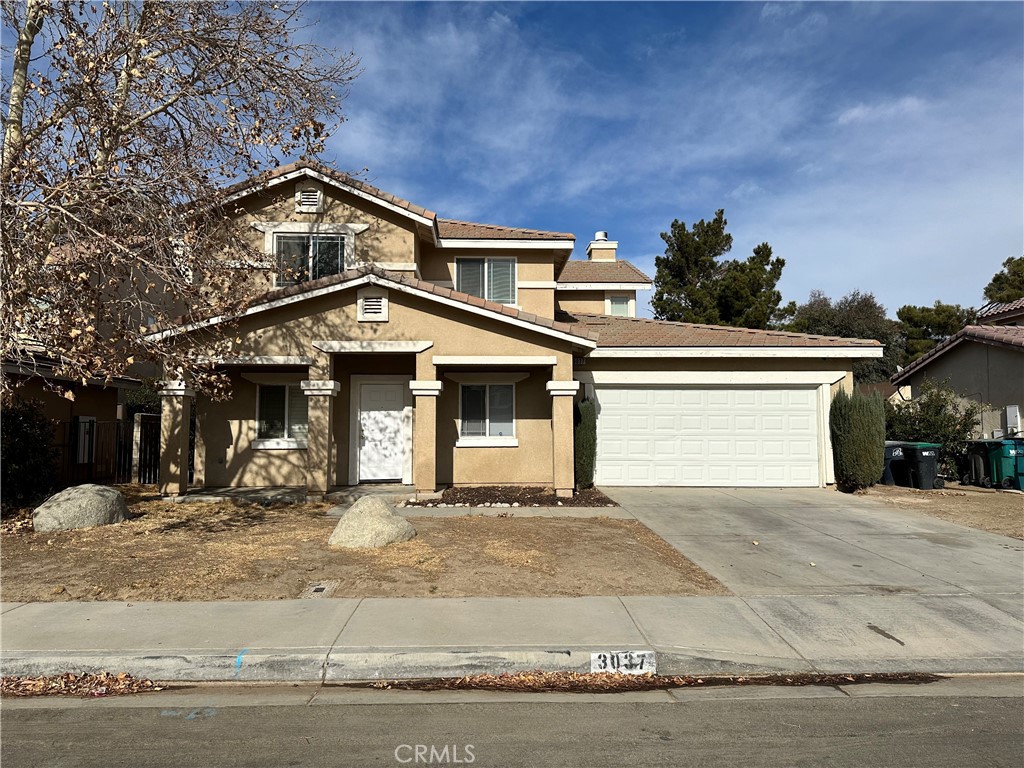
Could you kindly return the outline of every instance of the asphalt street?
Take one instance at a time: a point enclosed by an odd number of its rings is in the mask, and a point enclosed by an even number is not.
[[[207,689],[103,701],[7,700],[2,713],[2,761],[5,768],[85,768],[202,766],[206,768],[279,768],[283,766],[366,766],[471,765],[484,768],[639,766],[898,766],[902,768],[1001,766],[1016,768],[1024,762],[1024,701],[1020,677],[977,684],[937,683],[926,686],[852,686],[845,688],[767,689],[737,688],[606,696],[458,694],[351,691],[299,687]]]

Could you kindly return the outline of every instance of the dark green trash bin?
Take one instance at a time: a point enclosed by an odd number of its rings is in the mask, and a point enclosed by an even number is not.
[[[944,487],[944,481],[938,477],[938,457],[941,444],[917,442],[908,442],[903,444],[903,451],[909,471],[912,487],[922,490],[931,490]]]
[[[1018,440],[1012,439],[988,440],[986,444],[990,472],[991,486],[1009,489],[1018,484],[1017,472]]]
[[[881,482],[886,485],[900,485],[905,486],[909,485],[908,473],[903,450],[904,443],[896,441],[885,441],[883,473]]]
[[[1014,482],[1012,487],[1018,490],[1024,491],[1024,438],[1017,437],[1014,441],[1016,444],[1015,473]]]

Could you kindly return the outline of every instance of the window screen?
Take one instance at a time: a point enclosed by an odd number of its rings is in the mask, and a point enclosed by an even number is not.
[[[285,438],[286,408],[286,393],[287,387],[282,385],[260,385],[259,390],[259,399],[258,438]]]
[[[288,394],[287,427],[288,437],[296,439],[306,439],[308,434],[308,398],[299,386],[287,386]]]
[[[291,285],[308,279],[308,259],[309,237],[301,235],[277,235],[276,240],[277,272],[277,285]]]
[[[487,299],[502,304],[515,304],[515,261],[511,259],[492,259],[487,261]]]
[[[495,437],[502,436],[513,436],[513,399],[514,389],[513,385],[489,385],[488,390],[488,396],[489,436]]]
[[[484,298],[485,263],[484,259],[459,259],[457,263],[457,279],[456,290],[474,296]]]
[[[483,385],[461,385],[461,436],[484,436],[486,432],[486,413],[487,387]]]
[[[614,296],[610,298],[610,314],[613,316],[624,317],[628,317],[629,301],[628,297],[618,296]]]
[[[312,256],[313,270],[313,279],[341,273],[345,268],[345,258],[344,237],[340,235],[320,235],[314,237],[312,243],[313,252]]]

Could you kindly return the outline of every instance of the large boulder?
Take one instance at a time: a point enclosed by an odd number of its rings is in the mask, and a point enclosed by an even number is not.
[[[122,522],[126,517],[128,510],[122,494],[113,488],[95,484],[85,484],[67,488],[50,497],[33,512],[33,527],[36,532],[47,532],[92,527]]]
[[[342,515],[329,540],[329,549],[378,548],[393,543],[406,541],[414,537],[416,532],[413,526],[403,517],[396,514],[394,505],[385,498],[377,496],[365,496],[356,500],[348,510]]]

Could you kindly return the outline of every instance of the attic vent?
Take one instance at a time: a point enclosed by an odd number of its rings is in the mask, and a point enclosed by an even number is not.
[[[296,212],[305,213],[321,213],[323,210],[323,189],[321,183],[311,180],[300,181],[296,186],[295,195],[295,202]]]
[[[358,322],[388,322],[389,311],[387,291],[380,288],[368,287],[358,293]]]

